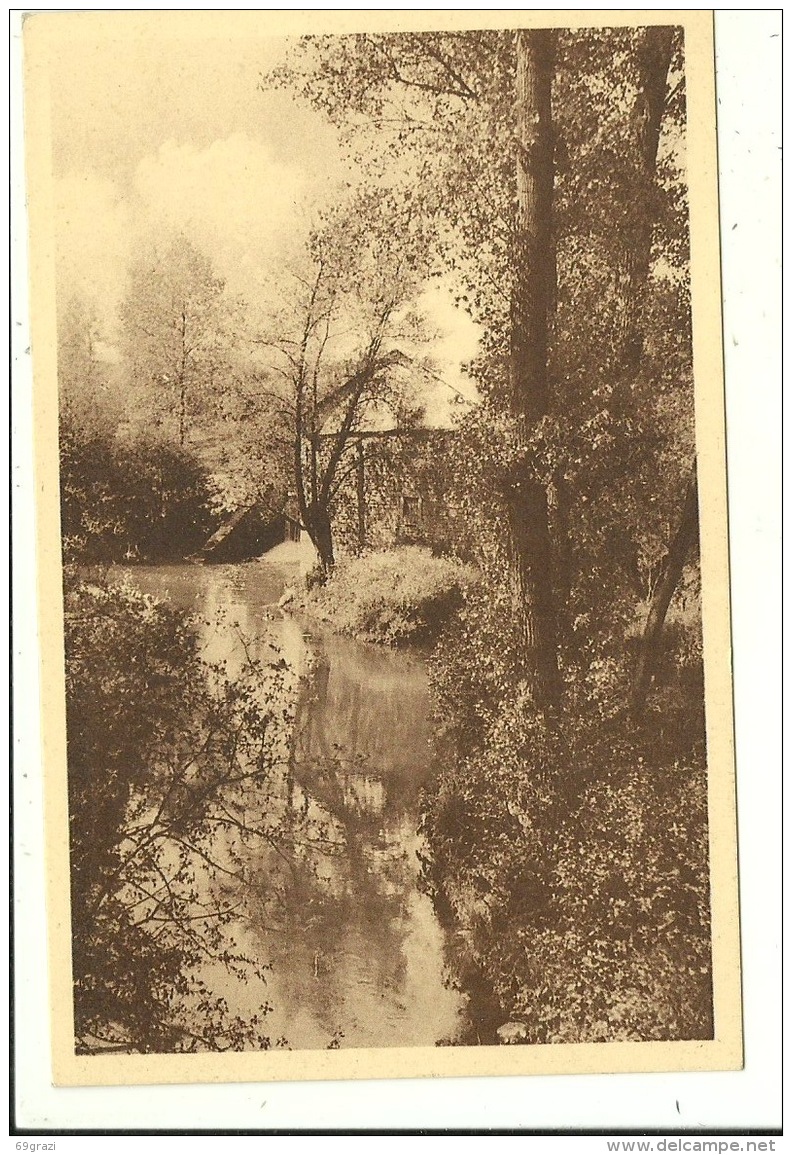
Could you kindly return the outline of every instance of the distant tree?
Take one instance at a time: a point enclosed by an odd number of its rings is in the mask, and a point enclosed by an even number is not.
[[[97,317],[83,297],[65,294],[58,299],[57,318],[57,363],[60,433],[66,437],[79,437],[86,441],[97,435],[115,431],[123,411],[123,396],[116,379],[115,366],[103,357],[103,334]]]
[[[133,438],[120,436],[128,412],[114,352],[86,303],[78,297],[66,297],[58,305],[58,381],[59,389],[61,533],[65,560],[110,562],[144,558],[181,557],[197,548],[213,528],[214,490],[201,463],[191,453],[145,430]]]
[[[133,424],[156,425],[183,447],[189,438],[196,415],[211,413],[230,381],[231,311],[223,280],[217,277],[209,260],[187,240],[180,236],[163,252],[152,252],[135,261],[130,271],[127,294],[121,306],[121,347],[130,389],[130,408]]]

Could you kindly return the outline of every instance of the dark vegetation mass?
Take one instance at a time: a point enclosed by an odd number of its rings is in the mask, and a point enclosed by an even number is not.
[[[127,445],[98,432],[90,437],[64,432],[61,439],[61,524],[66,556],[88,562],[158,561],[185,558],[203,545],[217,523],[214,489],[203,465],[189,452],[166,443],[140,441]]]
[[[66,570],[65,630],[75,1034],[77,1049],[85,1053],[133,1050],[147,1052],[265,1049],[276,1043],[266,1032],[266,963],[246,956],[237,945],[234,922],[240,911],[239,877],[242,864],[253,854],[266,866],[273,851],[283,857],[310,828],[304,815],[285,815],[282,770],[294,708],[282,661],[266,668],[251,660],[234,677],[205,663],[195,625],[184,614],[123,584],[85,581]],[[256,1015],[235,1011],[207,978],[216,965],[246,985],[258,983],[262,993]],[[273,888],[277,872],[269,865]]]
[[[63,536],[81,561],[186,556],[213,530],[219,510],[269,490],[292,495],[319,558],[307,605],[347,633],[386,643],[431,646],[437,775],[424,800],[425,884],[454,934],[453,970],[529,1043],[708,1038],[712,1033],[706,778],[685,155],[685,73],[681,30],[645,29],[439,33],[305,38],[269,82],[298,93],[340,125],[362,177],[352,210],[333,213],[309,240],[307,269],[257,345],[271,360],[244,363],[221,284],[183,244],[175,261],[185,302],[172,325],[150,272],[136,269],[123,324],[137,403],[96,431],[96,412],[62,411]],[[136,1043],[154,1049],[190,1037],[173,1026],[172,999],[187,994],[179,975],[197,948],[176,898],[163,898],[154,875],[119,892],[140,783],[154,783],[179,846],[211,838],[213,793],[236,708],[264,754],[268,730],[250,703],[195,687],[193,644],[175,617],[125,595],[77,587],[66,598],[74,909],[101,912],[74,955],[79,1030],[122,1017]],[[444,514],[434,533],[404,532],[418,500],[408,491],[399,530],[376,537],[360,494],[396,460],[397,445],[365,464],[359,435],[373,411],[404,432],[420,427],[427,335],[410,306],[421,286],[439,276],[455,278],[459,302],[482,328],[480,355],[470,369],[481,399],[456,418],[455,434],[422,455],[421,475]],[[73,339],[62,338],[62,386],[71,397],[98,368]],[[188,774],[207,784],[185,811],[175,750],[203,752]],[[155,934],[131,912],[163,910],[168,929]],[[165,440],[142,440],[148,413]],[[333,355],[333,334],[343,325],[346,351]],[[241,1025],[213,1030],[235,1045]],[[138,994],[146,1008],[146,1030],[134,1019]],[[143,704],[134,718],[121,707],[133,699]],[[202,993],[208,1019],[219,1013]]]

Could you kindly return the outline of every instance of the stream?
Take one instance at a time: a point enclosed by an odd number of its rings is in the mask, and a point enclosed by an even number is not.
[[[218,969],[207,968],[206,981],[218,983],[233,1010],[244,1015],[267,1007],[266,1028],[273,1040],[284,1039],[291,1048],[426,1046],[455,1040],[466,1017],[467,998],[448,982],[448,942],[428,897],[420,891],[419,792],[430,771],[429,691],[425,668],[417,657],[345,639],[312,622],[308,625],[278,609],[279,598],[305,566],[304,549],[288,542],[253,562],[230,565],[137,566],[125,572],[132,586],[194,613],[200,621],[207,661],[224,663],[232,678],[248,657],[270,662],[279,654],[287,661],[299,697],[294,724],[290,803],[326,823],[341,851],[313,853],[286,873],[272,898],[277,863],[261,859],[243,864],[251,888],[246,915],[234,929],[245,955],[270,964],[265,991],[255,982],[234,984]]]

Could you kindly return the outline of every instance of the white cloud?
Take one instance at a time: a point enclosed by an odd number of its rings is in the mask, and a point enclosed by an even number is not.
[[[164,143],[156,154],[143,159],[135,173],[135,188],[150,231],[180,231],[214,260],[219,273],[226,278],[232,291],[251,290],[267,266],[285,255],[304,239],[308,217],[304,206],[310,185],[303,170],[274,161],[266,144],[238,132],[201,150],[190,144]]]
[[[123,279],[130,253],[131,237],[131,207],[112,182],[87,174],[76,175],[72,174],[55,182],[56,248],[57,291],[66,299],[71,296],[80,296],[94,311],[98,320],[106,326],[111,325],[123,288]]]
[[[303,245],[310,223],[309,201],[315,206],[318,192],[303,170],[274,160],[267,145],[238,132],[203,148],[169,141],[139,163],[130,193],[125,196],[114,182],[87,173],[67,175],[56,182],[58,288],[64,298],[78,293],[93,307],[106,329],[111,329],[117,306],[124,293],[127,268],[134,253],[182,232],[211,259],[232,293],[256,299],[264,286]]]

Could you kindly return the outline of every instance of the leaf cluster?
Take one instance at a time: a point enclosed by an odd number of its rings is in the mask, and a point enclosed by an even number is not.
[[[75,1026],[78,1050],[176,1051],[260,1048],[271,1045],[263,1023],[267,1008],[265,967],[238,947],[236,927],[245,916],[245,865],[255,853],[274,847],[283,856],[305,830],[306,816],[285,814],[282,791],[295,703],[284,661],[264,667],[252,661],[233,679],[203,663],[197,631],[182,613],[118,583],[85,584],[71,581],[65,593],[67,723]],[[234,984],[259,992],[258,1011],[252,1014],[233,1009]]]

